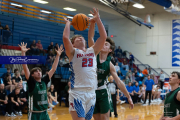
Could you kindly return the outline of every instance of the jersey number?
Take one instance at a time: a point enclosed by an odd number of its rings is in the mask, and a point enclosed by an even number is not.
[[[82,67],[92,67],[93,65],[93,59],[91,58],[83,58],[82,61]]]

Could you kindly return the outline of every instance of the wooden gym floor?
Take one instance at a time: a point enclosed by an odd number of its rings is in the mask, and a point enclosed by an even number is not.
[[[153,104],[149,106],[143,106],[140,104],[135,104],[135,106],[133,110],[130,110],[128,104],[118,105],[117,106],[118,118],[114,118],[113,112],[112,114],[112,118],[111,116],[110,120],[158,120],[160,117],[163,111],[163,103],[159,104]],[[57,105],[55,109],[49,112],[48,111],[51,120],[72,120],[67,107],[63,107],[66,105],[62,104],[62,106]],[[12,117],[8,117],[0,116],[0,120],[28,120],[27,118],[27,114],[23,114],[23,116]],[[93,117],[92,120],[94,120]]]

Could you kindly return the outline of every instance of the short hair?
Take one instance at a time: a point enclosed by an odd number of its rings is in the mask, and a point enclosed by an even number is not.
[[[14,73],[15,73],[20,70],[17,69],[14,69]]]
[[[107,37],[106,40],[106,42],[110,43],[110,49],[113,51],[110,53],[113,53],[115,48],[115,44],[113,40],[109,37]]]
[[[7,70],[10,70],[10,67],[7,67]]]
[[[34,72],[38,71],[38,69],[41,73],[42,72],[41,68],[38,67],[34,67],[36,68],[33,68],[30,72],[31,75],[35,73]]]
[[[74,44],[74,40],[78,37],[84,37],[81,35],[75,35],[70,39],[72,44]]]

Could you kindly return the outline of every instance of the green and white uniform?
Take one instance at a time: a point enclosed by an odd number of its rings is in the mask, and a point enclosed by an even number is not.
[[[178,91],[180,91],[180,87],[176,89],[177,90],[172,91],[166,95],[166,98],[164,104],[164,117],[170,117],[171,118],[176,116],[180,114],[179,110],[180,112],[180,103],[176,98]]]
[[[107,78],[110,72],[110,64],[111,58],[112,57],[108,56],[105,62],[101,63],[100,64],[99,53],[97,56],[97,69],[98,87],[96,91],[96,102],[95,106],[94,113],[95,114],[99,113],[104,114],[108,112],[110,110],[112,111],[113,110],[112,103],[111,95],[108,89],[107,88],[106,83],[107,85]]]
[[[36,80],[31,76],[30,76],[28,81],[27,82],[29,90],[27,91],[29,92],[28,97],[29,98],[28,101],[29,101],[28,108],[29,108],[28,115],[28,120],[50,120],[49,117],[48,113],[47,112],[48,105],[47,94],[47,86],[46,88],[48,81],[49,83],[49,76],[47,75],[41,79],[41,82],[36,82]]]

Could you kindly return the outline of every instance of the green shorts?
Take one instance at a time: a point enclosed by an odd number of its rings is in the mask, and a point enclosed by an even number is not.
[[[45,111],[41,113],[35,113],[29,112],[28,115],[28,120],[50,120],[49,116],[47,112],[48,111]]]
[[[103,89],[101,90],[96,90],[96,102],[94,112],[93,114],[95,114],[99,113],[104,114],[108,112],[109,110],[113,110],[111,109],[113,108],[111,102],[112,104],[111,94],[110,96],[107,89]]]

